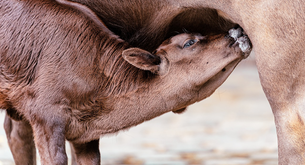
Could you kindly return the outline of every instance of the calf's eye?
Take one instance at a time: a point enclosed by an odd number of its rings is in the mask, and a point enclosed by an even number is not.
[[[183,48],[185,48],[189,47],[197,42],[197,40],[195,39],[190,39],[192,40],[188,40],[184,45]]]

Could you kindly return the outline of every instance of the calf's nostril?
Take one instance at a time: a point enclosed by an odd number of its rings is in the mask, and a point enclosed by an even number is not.
[[[222,72],[225,72],[226,70],[226,68],[224,68],[223,67]]]

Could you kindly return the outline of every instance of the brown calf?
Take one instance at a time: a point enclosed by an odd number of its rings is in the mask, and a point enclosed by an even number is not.
[[[134,28],[132,35],[125,36],[132,43],[138,44],[143,48],[151,48],[150,40],[162,42],[163,33],[170,34],[178,26],[178,30],[182,27],[186,27],[186,29],[197,30],[198,25],[207,25],[203,28],[207,32],[225,28],[233,22],[241,26],[249,36],[253,44],[257,64],[262,86],[269,101],[274,114],[277,131],[279,146],[279,164],[283,165],[290,164],[304,164],[305,160],[305,144],[304,140],[305,136],[305,116],[304,112],[305,106],[305,73],[304,69],[305,63],[305,29],[305,5],[304,1],[258,0],[255,1],[251,0],[127,0],[122,3],[118,0],[71,0],[82,3],[88,6],[98,14],[106,24],[118,34],[124,36],[131,33],[124,33]],[[231,20],[232,22],[224,21],[217,15],[217,13]],[[142,40],[147,42],[136,43]],[[147,16],[144,11],[149,11]],[[207,7],[215,10],[206,9]],[[125,13],[120,16],[119,13]],[[137,18],[143,18],[138,21]]]
[[[113,133],[136,125],[170,111],[180,110],[193,103],[209,96],[221,85],[240,61],[250,53],[240,51],[239,43],[230,37],[223,35],[204,37],[198,34],[181,34],[164,41],[153,54],[139,48],[132,47],[112,33],[96,18],[92,12],[83,6],[73,3],[60,4],[51,0],[40,1],[36,0],[17,1],[4,0],[0,2],[1,23],[0,30],[0,70],[0,88],[1,108],[6,109],[17,118],[22,117],[21,125],[16,121],[6,120],[5,124],[8,140],[17,164],[34,164],[34,145],[32,139],[17,139],[29,136],[29,128],[32,128],[35,144],[39,150],[42,164],[67,164],[67,157],[65,151],[65,140],[70,141],[73,147],[77,164],[100,164],[98,145],[99,137],[104,134]],[[19,145],[29,142],[26,146],[27,151],[22,154]],[[244,36],[232,36],[238,38],[247,38]],[[26,132],[19,128],[26,127]],[[19,126],[17,130],[13,126]]]

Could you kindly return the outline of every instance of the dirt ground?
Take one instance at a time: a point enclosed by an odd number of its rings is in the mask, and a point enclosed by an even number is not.
[[[277,142],[273,116],[269,105],[260,85],[257,70],[254,63],[253,56],[249,58],[243,61],[236,69],[228,79],[212,96],[205,100],[190,106],[186,112],[180,115],[169,113],[132,128],[127,131],[121,132],[116,135],[103,137],[101,139],[100,146],[103,165],[277,165]],[[0,165],[10,165],[14,164],[11,154],[6,141],[4,130],[0,128]],[[4,112],[0,112],[0,123],[3,123],[4,116]],[[67,149],[69,153],[69,147]]]

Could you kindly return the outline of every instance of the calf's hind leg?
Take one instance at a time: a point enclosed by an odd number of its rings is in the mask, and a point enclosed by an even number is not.
[[[16,165],[36,165],[36,150],[35,145],[33,139],[33,134],[32,129],[28,121],[23,120],[17,121],[16,121],[12,119],[6,114],[4,123],[4,127],[10,149],[13,155],[14,160]]]

